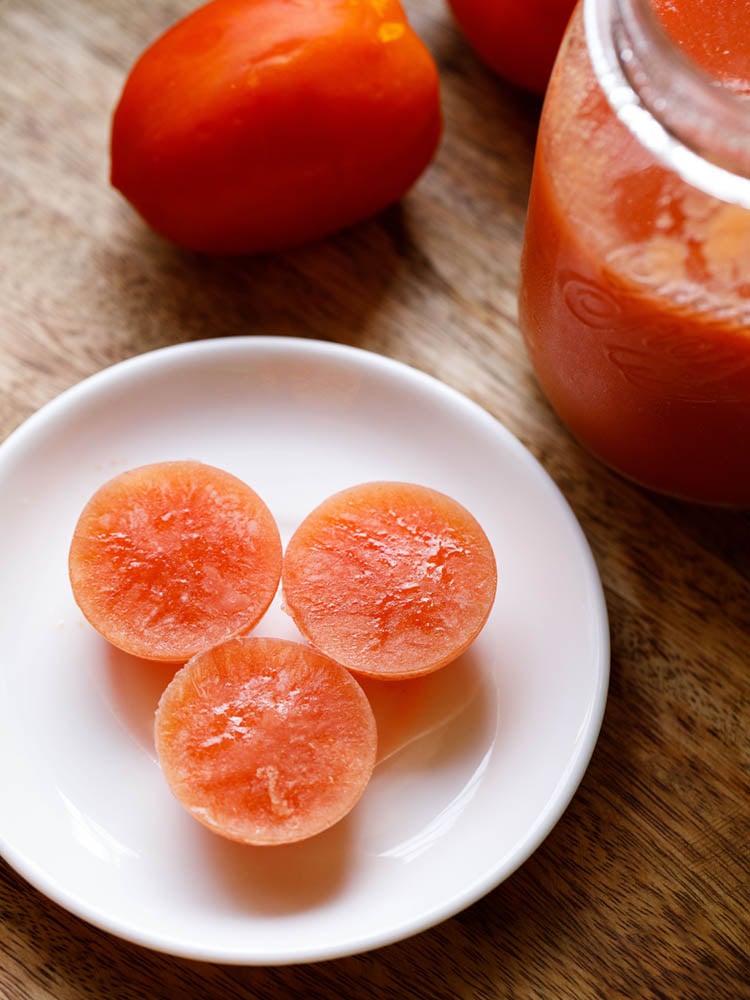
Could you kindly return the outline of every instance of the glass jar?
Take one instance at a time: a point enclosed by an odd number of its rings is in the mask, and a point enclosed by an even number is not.
[[[540,386],[563,422],[582,444],[616,470],[649,488],[703,503],[750,506],[750,45],[744,0],[583,0],[573,15],[547,91],[539,132],[521,267],[518,318]],[[684,22],[664,26],[667,17],[687,8]],[[737,39],[745,52],[731,51]],[[704,34],[699,18],[711,29]]]

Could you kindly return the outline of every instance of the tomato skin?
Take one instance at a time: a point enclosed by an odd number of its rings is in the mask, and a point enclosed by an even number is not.
[[[536,94],[544,94],[561,40],[577,0],[449,0],[454,16],[467,40],[486,64],[500,76]]]
[[[131,71],[113,117],[111,140],[111,182],[158,233],[191,250],[218,253],[271,252],[313,240],[365,219],[399,199],[424,171],[437,149],[442,129],[438,73],[432,57],[409,25],[398,0],[213,0],[173,26],[144,52]]]

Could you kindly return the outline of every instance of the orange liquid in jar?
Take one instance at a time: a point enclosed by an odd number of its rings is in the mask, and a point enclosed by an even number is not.
[[[616,118],[596,80],[587,54],[580,11],[575,14],[547,94],[537,149],[523,255],[519,307],[521,325],[538,380],[562,420],[584,445],[617,470],[651,488],[701,502],[750,506],[750,211],[697,191],[653,157]],[[731,90],[750,95],[750,27],[745,0],[657,0],[654,6],[665,27],[686,53]]]

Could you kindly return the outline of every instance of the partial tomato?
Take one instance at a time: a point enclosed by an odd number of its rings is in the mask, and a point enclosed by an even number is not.
[[[111,181],[155,230],[183,247],[206,252],[271,252],[315,239],[373,215],[405,194],[431,161],[442,133],[438,75],[433,59],[411,27],[398,0],[214,0],[175,25],[144,52],[131,71],[114,115],[111,142]]]
[[[465,37],[487,65],[502,77],[526,89],[540,94],[545,91],[556,55],[576,0],[448,0],[456,19]]]

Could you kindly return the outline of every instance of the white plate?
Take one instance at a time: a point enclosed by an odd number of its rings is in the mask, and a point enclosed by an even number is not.
[[[0,848],[6,860],[43,893],[100,928],[154,949],[198,959],[241,964],[280,964],[338,957],[393,942],[447,918],[495,887],[534,851],[562,814],[583,775],[599,732],[606,697],[609,657],[607,616],[600,582],[588,545],[570,509],[545,472],[516,439],[486,412],[431,377],[375,354],[315,341],[260,337],[206,341],[167,348],[120,363],[72,388],[34,415],[0,447]],[[156,762],[152,738],[153,709],[173,670],[143,663],[113,650],[86,624],[72,600],[67,577],[67,547],[82,504],[103,481],[130,466],[172,458],[194,458],[225,468],[252,484],[274,511],[285,541],[309,509],[337,489],[371,479],[409,480],[438,488],[465,504],[484,526],[498,558],[500,591],[485,630],[458,663],[418,682],[368,685],[380,725],[381,760],[361,801],[347,819],[316,839],[287,847],[247,848],[219,839],[192,820],[170,795]],[[257,633],[298,637],[277,599]]]

